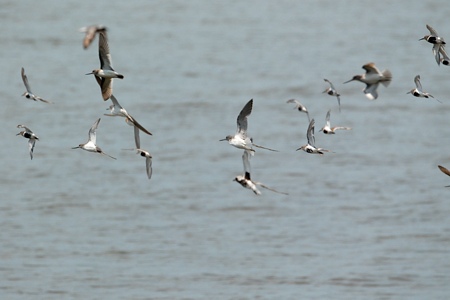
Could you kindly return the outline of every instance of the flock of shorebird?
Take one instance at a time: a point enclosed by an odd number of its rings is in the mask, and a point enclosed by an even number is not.
[[[135,120],[119,103],[113,94],[113,78],[123,79],[125,77],[113,69],[111,55],[109,49],[106,26],[93,25],[79,29],[86,34],[83,41],[83,47],[87,49],[98,34],[99,40],[98,48],[100,64],[100,68],[93,70],[85,75],[93,75],[101,90],[102,99],[106,101],[110,99],[112,103],[109,107],[110,113],[103,115],[110,116],[119,116],[124,118],[127,124],[134,127],[135,146],[132,150],[136,150],[139,155],[146,158],[146,173],[150,180],[152,173],[152,155],[141,147],[140,143],[139,130],[151,136],[152,134]],[[259,186],[278,193],[287,194],[268,187],[260,182],[254,181],[251,177],[250,159],[255,153],[254,147],[265,149],[271,151],[278,151],[254,144],[252,138],[247,135],[248,117],[252,113],[253,99],[246,103],[237,118],[237,132],[233,135],[229,135],[219,141],[227,141],[230,145],[243,150],[242,158],[244,170],[243,175],[236,176],[234,180],[244,187],[250,189],[257,195],[261,194],[257,187]],[[377,90],[380,83],[388,88],[393,76],[389,70],[381,71],[371,62],[361,66],[366,72],[361,75],[356,75],[345,83],[353,81],[360,81],[366,85],[363,91],[366,97],[372,101],[378,98]],[[307,115],[309,123],[307,130],[307,144],[300,147],[296,150],[302,150],[310,154],[316,154],[323,155],[327,150],[316,146],[314,132],[315,120],[311,119],[307,108],[296,99],[290,99],[286,102],[295,104],[294,108]],[[430,33],[419,40],[425,40],[433,45],[432,51],[438,65],[450,65],[450,59],[445,50],[445,41],[431,26],[425,25]],[[89,130],[89,141],[71,149],[79,148],[91,152],[98,153],[116,159],[104,152],[96,143],[96,131],[101,120],[99,117]],[[30,157],[33,159],[33,153],[36,141],[40,139],[26,125],[16,125],[24,130],[16,134],[28,139]],[[52,102],[35,95],[31,90],[24,68],[21,68],[21,75],[26,91],[22,96],[32,100],[51,104]],[[416,87],[407,93],[416,97],[429,98],[435,98],[429,93],[423,91],[419,74],[414,79]],[[350,130],[350,127],[340,126],[330,127],[330,109],[326,115],[326,123],[320,131],[326,134],[334,134],[338,130]],[[338,106],[341,112],[340,95],[330,80],[324,79],[330,85],[322,92],[337,98]],[[450,171],[439,165],[441,171],[450,176]]]
[[[112,103],[109,107],[110,113],[104,116],[119,116],[125,118],[125,122],[130,126],[134,126],[135,148],[130,150],[136,150],[139,155],[146,158],[146,172],[149,179],[152,177],[152,156],[148,151],[141,148],[140,141],[139,130],[151,136],[152,134],[146,129],[121,106],[113,94],[113,78],[123,79],[125,77],[113,69],[111,56],[108,43],[107,32],[107,28],[100,25],[91,25],[93,26],[84,27],[79,30],[85,33],[83,43],[83,47],[87,49],[96,36],[99,35],[99,51],[100,67],[85,75],[89,75],[93,74],[100,88],[102,97],[104,101],[111,99]],[[102,118],[98,118],[89,130],[88,139],[86,143],[81,144],[71,149],[82,149],[91,152],[98,153],[116,160],[116,158],[105,153],[96,143],[96,132],[101,119]],[[24,125],[19,125],[16,127],[26,129],[16,134],[28,139],[30,156],[32,160],[35,143],[39,138],[33,132],[33,131]],[[39,100],[48,104],[53,103],[32,93],[30,87],[24,68],[22,68],[21,73],[23,82],[27,90],[22,96],[35,101]]]

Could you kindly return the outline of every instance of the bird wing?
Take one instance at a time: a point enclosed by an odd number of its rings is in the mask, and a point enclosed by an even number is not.
[[[104,101],[108,100],[111,97],[112,93],[113,80],[110,78],[106,78],[102,77],[94,76],[100,86],[102,94]]]
[[[440,165],[438,165],[438,168],[445,174],[449,176],[450,176],[450,171],[446,168]]]
[[[99,56],[101,69],[104,69],[113,70],[112,65],[112,61],[108,43],[107,35],[106,31],[100,31],[99,34]]]
[[[422,86],[420,80],[420,75],[416,75],[414,79],[414,80],[416,87],[419,91],[420,92],[422,92]]]
[[[244,140],[247,136],[247,127],[248,123],[247,118],[251,113],[252,111],[253,99],[251,99],[243,108],[237,118],[237,133],[240,134]]]
[[[377,83],[373,84],[367,84],[365,90],[364,88],[364,92],[367,98],[371,100],[373,100],[377,99],[378,95],[377,90],[379,84]]]
[[[245,177],[248,177],[247,179],[250,179],[251,170],[249,158],[248,151],[245,151],[244,149],[243,153],[242,158],[244,170],[244,173]],[[248,176],[247,175],[248,173]]]
[[[83,40],[83,48],[86,49],[87,49],[92,42],[95,37],[95,35],[97,31],[97,26],[93,25],[94,26],[90,26],[83,28],[82,28],[79,30],[85,32],[85,36]]]
[[[140,140],[139,131],[138,127],[134,126],[133,129],[134,127],[134,135],[136,148],[139,149],[140,147]]]
[[[98,127],[99,123],[101,119],[100,117],[92,126],[89,131],[89,141],[93,143],[94,144],[96,144],[96,130]]]
[[[30,155],[31,159],[33,159],[33,153],[35,144],[35,140],[34,138],[30,138],[28,142]]]
[[[29,84],[28,79],[26,75],[23,67],[22,66],[21,73],[22,79],[28,93],[32,94]]]
[[[330,126],[330,111],[332,110],[328,110],[326,117],[326,124],[329,128]]]
[[[151,178],[152,174],[152,157],[146,156],[146,170],[148,178],[149,179]]]
[[[378,69],[372,61],[371,63],[365,64],[362,68],[367,71],[366,72],[367,75],[373,74],[377,74],[382,75],[380,71]]]
[[[335,90],[334,86],[328,79],[324,79],[325,82],[329,83],[329,84],[333,91],[334,90]]]
[[[139,123],[130,115],[127,113],[128,116],[127,116],[126,120],[130,122],[136,127],[143,131],[144,132],[149,135],[151,135],[153,134],[146,129]]]
[[[253,183],[262,187],[269,190],[280,194],[289,195],[288,193],[278,191],[274,189],[267,186],[260,182],[253,182]]]
[[[427,29],[429,30],[430,34],[437,37],[438,35],[438,34],[435,29],[433,29],[430,25],[426,24]]]
[[[308,144],[314,147],[315,147],[314,127],[315,122],[314,119],[312,119],[309,124],[307,131],[307,138]]]

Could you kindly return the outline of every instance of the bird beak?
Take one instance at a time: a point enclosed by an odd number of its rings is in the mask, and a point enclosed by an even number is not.
[[[227,138],[223,139],[218,140],[220,141],[225,141],[226,139]]]
[[[87,73],[84,75],[90,75],[95,73],[93,72],[89,72],[91,73]]]
[[[302,148],[298,148],[298,149],[295,150],[297,151],[301,149]]]
[[[354,80],[353,78],[343,83],[344,84],[345,84]]]
[[[425,37],[421,38],[420,37],[419,41],[422,40],[426,39],[425,38]]]
[[[81,147],[78,146],[76,147],[72,147],[72,149],[76,149]]]

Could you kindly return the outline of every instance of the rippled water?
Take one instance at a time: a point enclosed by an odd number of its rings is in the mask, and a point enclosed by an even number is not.
[[[450,228],[449,179],[437,169],[438,164],[450,167],[449,89],[450,67],[436,66],[430,45],[417,39],[428,33],[424,24],[431,24],[441,35],[450,39],[447,1],[410,1],[408,5],[390,1],[195,1],[97,1],[89,4],[77,1],[3,1],[1,13],[2,103],[0,131],[3,137],[0,215],[0,293],[3,299],[446,299],[450,291]],[[144,159],[125,149],[133,147],[133,130],[120,119],[102,116],[110,102],[102,102],[96,80],[84,74],[98,67],[97,41],[86,51],[81,47],[82,35],[77,28],[99,22],[109,27],[109,41],[114,67],[126,77],[114,82],[114,93],[126,109],[155,135],[141,135],[142,145],[153,154],[153,178],[146,179]],[[236,116],[247,101],[255,99],[248,130],[258,144],[278,149],[279,153],[258,150],[252,161],[253,178],[290,195],[286,196],[263,190],[260,198],[231,181],[243,170],[240,151],[218,140],[235,131]],[[371,61],[392,71],[394,79],[388,88],[379,87],[379,100],[370,101],[362,94],[362,83],[341,83],[362,72],[361,65]],[[306,142],[307,117],[284,102],[295,97],[308,107],[316,122],[316,145],[334,151],[321,157],[294,151]],[[98,145],[117,160],[70,148],[86,141],[88,129],[99,116],[103,118],[97,132]],[[23,65],[34,92],[56,104],[33,103],[20,96],[24,89],[19,73]],[[32,162],[29,158],[26,139],[16,136],[18,123],[28,125],[39,137]],[[416,74],[421,74],[423,88],[444,103],[407,96]],[[354,127],[330,137],[319,132],[328,109],[332,109],[331,124]],[[320,93],[327,87],[322,78],[330,78],[342,95],[342,113],[338,112],[336,99]]]

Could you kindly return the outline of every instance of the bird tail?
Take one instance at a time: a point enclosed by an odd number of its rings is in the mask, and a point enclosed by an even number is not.
[[[392,73],[388,70],[384,70],[382,73],[382,74],[384,78],[383,82],[382,80],[381,83],[386,87],[388,87],[392,79]]]

